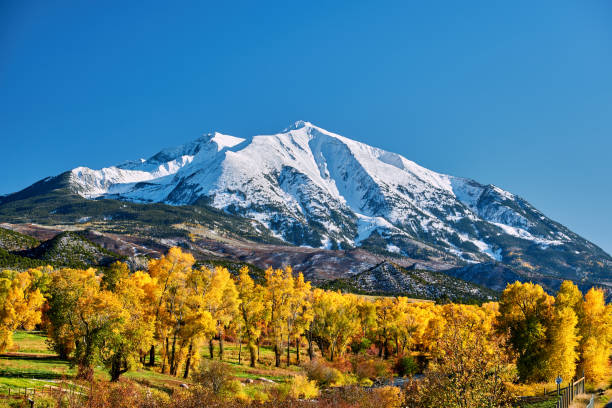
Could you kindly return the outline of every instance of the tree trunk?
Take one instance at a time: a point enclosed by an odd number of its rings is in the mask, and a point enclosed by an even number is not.
[[[193,341],[190,341],[188,353],[186,361],[184,374],[182,378],[187,379],[189,375],[190,365],[191,365],[191,361],[193,350]]]
[[[214,359],[214,353],[213,355],[214,349],[213,338],[212,336],[209,340],[209,351],[210,359]]]
[[[169,361],[170,370],[170,374],[174,376],[176,375],[176,370],[177,372],[175,353],[176,349],[176,345],[177,333],[175,332],[173,337],[172,348]]]
[[[155,345],[152,345],[149,351],[149,363],[148,365],[152,367],[155,363]]]
[[[257,347],[251,342],[249,343],[250,361],[250,366],[254,368],[256,366],[255,361],[256,363],[256,351],[258,354],[258,347]]]
[[[258,339],[257,346],[257,362],[261,362],[260,357],[260,344]]]
[[[119,372],[119,368],[114,360],[114,358],[111,364],[111,368],[110,372],[111,378],[111,382],[115,382],[119,379],[120,375]]]
[[[241,356],[242,344],[242,340],[240,337],[239,342],[239,349],[238,360],[238,364],[241,365]]]
[[[219,334],[219,359],[222,360],[223,360],[224,350],[224,335],[222,331],[220,331]]]
[[[313,341],[311,335],[309,335],[308,337],[307,335],[308,345],[308,353],[310,361],[312,361],[314,357],[314,348]]]
[[[275,367],[280,367],[281,363],[281,351],[279,345],[275,343],[274,347],[275,361]]]
[[[299,336],[297,339],[296,337],[296,361],[297,365],[300,365],[300,344],[301,340]]]
[[[122,366],[123,360],[120,355],[115,355],[112,359],[111,364],[111,368],[110,373],[111,377],[111,381],[114,382],[118,381],[120,375],[126,372],[127,372],[127,363],[123,369]]]
[[[385,340],[383,344],[383,359],[387,360],[389,356],[388,345],[388,341],[385,337]]]
[[[288,334],[287,343],[287,348],[286,352],[287,362],[287,367],[291,366],[290,365],[290,337]]]
[[[59,358],[62,360],[67,360],[69,356],[68,348],[64,344],[60,344],[58,350]]]
[[[168,356],[169,346],[169,338],[167,337],[165,337],[165,352],[163,353],[162,366],[161,373],[164,374],[166,373],[166,368]]]

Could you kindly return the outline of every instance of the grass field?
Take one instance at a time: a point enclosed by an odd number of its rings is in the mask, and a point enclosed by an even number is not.
[[[13,335],[14,345],[9,352],[0,355],[0,408],[11,406],[8,399],[9,389],[11,395],[24,394],[24,389],[40,389],[46,386],[56,386],[61,383],[65,386],[73,383],[77,368],[71,367],[70,362],[59,359],[47,346],[45,333],[18,331]],[[260,361],[257,368],[248,367],[249,356],[247,347],[242,347],[242,364],[238,364],[239,347],[236,343],[224,342],[224,361],[232,366],[235,379],[244,383],[244,392],[251,396],[263,390],[268,384],[259,380],[263,378],[279,383],[286,382],[302,369],[295,365],[286,366],[286,349],[282,357],[283,368],[274,368],[274,352],[268,347],[260,347]],[[140,367],[123,375],[125,377],[148,387],[168,392],[184,383],[190,384],[189,380],[160,373],[158,368]],[[103,367],[95,367],[95,378],[109,380],[109,376]],[[201,349],[201,359],[209,359],[208,343]],[[301,361],[308,361],[306,348],[302,348],[301,353]],[[219,345],[215,341],[214,356],[218,360]],[[295,364],[295,349],[291,349],[291,362]]]
[[[48,349],[45,333],[18,331],[14,333],[14,347],[8,352],[0,355],[0,408],[19,406],[19,399],[8,399],[9,388],[12,396],[19,394],[23,395],[25,388],[39,390],[46,386],[56,387],[61,384],[62,388],[73,387],[76,391],[86,393],[87,389],[73,381],[77,370],[68,362],[60,359]],[[235,379],[243,383],[243,392],[250,397],[260,394],[273,384],[260,379],[272,380],[276,383],[285,383],[297,374],[303,372],[303,368],[296,365],[295,349],[291,349],[291,365],[286,366],[286,349],[282,354],[282,367],[278,368],[274,367],[274,353],[270,347],[260,347],[260,360],[256,369],[248,366],[249,356],[247,348],[242,346],[242,363],[238,364],[239,345],[231,342],[224,342],[224,361],[232,367]],[[123,375],[124,377],[151,388],[166,392],[170,392],[184,383],[190,384],[190,380],[159,373],[159,368],[140,367]],[[553,384],[516,385],[513,391],[518,395],[540,395],[543,388],[552,389]],[[527,408],[546,408],[554,406],[554,399],[547,401],[525,403],[521,406]],[[596,406],[604,407],[609,400],[612,391],[607,390],[605,394],[599,397]],[[103,367],[95,367],[95,376],[99,379],[109,380],[109,376]],[[208,343],[201,348],[201,360],[209,359]],[[308,361],[306,346],[301,351],[301,362]],[[214,353],[215,359],[218,359],[219,345],[215,342]],[[587,406],[583,401],[576,401],[575,408]]]
[[[16,331],[13,336],[14,344],[13,348],[9,351],[13,352],[26,353],[47,354],[52,355],[55,353],[49,349],[45,341],[46,337],[40,332],[32,331],[33,332],[21,331]]]

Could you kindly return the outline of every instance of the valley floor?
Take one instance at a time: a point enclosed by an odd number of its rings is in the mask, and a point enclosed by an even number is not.
[[[11,350],[0,355],[0,408],[9,407],[26,407],[24,397],[34,399],[34,407],[50,407],[49,402],[56,398],[60,390],[67,395],[88,395],[88,383],[75,380],[76,369],[49,350],[46,343],[46,334],[36,331],[16,331],[13,336],[14,344]],[[241,383],[244,393],[252,398],[259,393],[265,392],[271,384],[287,384],[297,374],[303,374],[305,369],[295,364],[295,349],[291,349],[292,365],[286,366],[286,351],[282,356],[283,367],[279,368],[274,367],[274,352],[268,347],[260,347],[260,361],[257,368],[248,367],[248,352],[245,347],[240,348],[236,343],[225,342],[224,362],[232,366],[232,376]],[[157,368],[142,367],[127,373],[122,377],[133,381],[150,389],[169,394],[176,390],[194,385],[191,380],[159,373]],[[535,395],[533,402],[520,404],[521,408],[554,408],[556,403],[552,398],[545,399],[536,397],[545,389],[553,389],[554,384],[541,384],[520,385],[514,391],[522,395]],[[592,394],[596,394],[595,407],[612,408],[612,387],[598,394],[593,386],[589,386],[586,393],[577,397],[571,408],[586,408]],[[111,378],[103,367],[96,367],[94,376],[98,380],[107,381]],[[200,358],[209,359],[208,344],[201,348]],[[301,361],[307,361],[308,357],[305,348],[300,353]],[[214,355],[218,359],[219,344],[215,342]],[[607,384],[600,384],[597,388],[605,388]]]
[[[69,362],[62,360],[47,347],[45,334],[41,332],[16,331],[13,338],[14,344],[11,350],[0,355],[0,407],[18,406],[26,395],[32,397],[35,402],[44,395],[60,389],[87,393],[87,384],[75,380],[76,367],[71,367]],[[257,368],[248,367],[248,351],[244,346],[242,350],[235,344],[226,342],[224,346],[224,362],[231,365],[234,378],[244,384],[244,392],[250,396],[262,391],[271,383],[281,384],[286,382],[303,369],[293,364],[285,368],[285,354],[283,358],[283,368],[274,368],[274,353],[269,347],[260,347],[260,362]],[[152,389],[168,393],[184,384],[191,385],[190,380],[159,373],[158,371],[147,367],[143,367],[127,373],[121,378],[127,378]],[[98,380],[109,380],[110,377],[104,367],[96,367],[94,377]],[[209,350],[207,345],[202,348],[201,359],[209,358]],[[219,344],[215,343],[214,352],[215,359],[218,359]],[[308,358],[305,350],[301,350],[301,360],[305,362]],[[292,362],[295,362],[295,349],[291,349]],[[241,353],[241,364],[239,364],[239,353]]]

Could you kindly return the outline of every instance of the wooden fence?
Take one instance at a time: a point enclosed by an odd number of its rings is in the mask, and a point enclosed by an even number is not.
[[[574,399],[576,395],[584,393],[585,389],[585,378],[583,377],[576,381],[572,381],[568,383],[568,385],[560,389],[547,392],[545,390],[545,395],[558,395],[558,400],[555,408],[568,408]]]
[[[10,397],[21,397],[33,399],[37,396],[42,395],[55,395],[82,396],[86,396],[87,394],[78,390],[81,386],[69,383],[61,383],[57,385],[42,385],[34,387],[9,387],[5,390],[3,395]]]
[[[595,396],[593,395],[592,395],[588,404],[586,407],[587,408],[594,408],[594,400]]]

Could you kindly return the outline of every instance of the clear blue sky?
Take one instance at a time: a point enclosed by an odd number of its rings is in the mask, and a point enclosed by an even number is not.
[[[0,1],[0,194],[16,191],[42,178],[81,165],[96,168],[150,155],[163,147],[183,143],[213,129],[239,136],[278,131],[301,118],[355,139],[399,153],[431,169],[495,184],[522,196],[544,212],[612,253],[612,3],[608,1],[405,1],[390,2],[334,1],[217,1],[211,2],[41,1]]]

